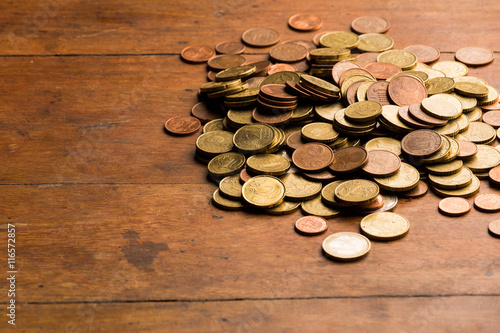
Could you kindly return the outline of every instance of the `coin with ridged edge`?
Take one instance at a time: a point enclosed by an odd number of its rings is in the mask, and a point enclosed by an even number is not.
[[[407,154],[412,156],[421,158],[430,156],[439,150],[443,142],[442,136],[432,130],[422,129],[420,130],[416,130],[409,133],[401,140],[401,146],[403,151]]]
[[[339,185],[335,190],[335,200],[336,200],[342,203],[357,204],[361,204],[369,202],[376,198],[379,193],[379,186],[375,183],[371,181],[362,179],[354,179],[350,180],[347,180]]]
[[[365,216],[360,223],[361,232],[369,238],[374,240],[387,241],[395,240],[404,237],[409,232],[410,222],[404,217],[398,214],[390,212],[382,212],[380,213],[375,213]]]
[[[335,260],[342,261],[354,261],[362,258],[368,254],[371,248],[371,244],[368,238],[360,234],[351,232],[339,232],[329,236],[322,242],[322,247],[327,256]]]
[[[242,195],[244,200],[251,205],[260,208],[271,208],[276,206],[283,202],[285,195],[285,186],[278,178],[271,176],[255,176],[243,184],[242,189]]]
[[[295,227],[298,232],[307,235],[317,235],[322,233],[326,231],[328,227],[327,221],[323,218],[316,216],[305,216],[295,221]]]

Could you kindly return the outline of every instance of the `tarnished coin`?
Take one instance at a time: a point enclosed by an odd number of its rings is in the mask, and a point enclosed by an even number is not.
[[[250,205],[260,208],[271,208],[276,206],[283,202],[285,195],[285,186],[279,179],[272,176],[255,176],[243,184],[242,189],[242,197]]]
[[[474,204],[475,208],[481,211],[486,212],[496,212],[500,211],[500,195],[490,193],[486,194],[480,194],[474,198]]]
[[[455,58],[459,61],[472,66],[479,66],[488,64],[493,61],[494,57],[494,53],[491,51],[483,48],[477,47],[465,47],[458,50],[455,54]]]
[[[343,182],[335,188],[335,200],[341,203],[346,203],[355,205],[369,202],[376,198],[379,193],[379,188],[376,183],[368,180],[360,179],[353,179],[351,180],[347,180]]]
[[[236,131],[233,138],[234,146],[243,152],[260,153],[265,152],[273,142],[276,134],[272,127],[268,125],[264,124],[253,124],[249,125],[245,125]]]
[[[403,50],[411,52],[417,56],[417,60],[422,63],[430,63],[435,61],[439,59],[440,55],[440,51],[435,48],[431,46],[425,45],[412,45],[405,48]]]
[[[339,232],[329,236],[322,242],[322,247],[326,255],[335,260],[344,261],[352,261],[360,259],[367,255],[371,248],[371,244],[367,237],[360,234],[351,232]]]
[[[433,65],[431,68],[442,72],[446,75],[446,77],[454,78],[467,75],[468,71],[468,70],[467,66],[459,62],[453,61],[440,61]]]
[[[320,29],[322,27],[323,23],[320,17],[316,15],[307,13],[303,13],[297,14],[289,18],[288,23],[290,27],[296,30],[301,31],[312,31]]]
[[[392,175],[396,173],[399,169],[401,164],[401,160],[397,155],[390,151],[386,150],[382,150],[372,150],[368,151],[368,161],[362,168],[365,172],[371,176],[376,177],[387,177]]]
[[[443,199],[439,202],[438,209],[442,214],[450,216],[461,216],[466,214],[470,211],[472,206],[469,201],[463,198],[459,197],[448,197]]]
[[[216,45],[215,49],[217,53],[222,54],[240,54],[244,52],[245,51],[245,47],[242,43],[238,42],[230,41],[226,41],[228,42],[222,42]]]
[[[202,124],[204,124],[210,121],[221,118],[223,117],[223,113],[221,108],[215,107],[211,105],[207,104],[203,102],[199,102],[193,106],[191,110],[191,114],[195,117],[199,119]]]
[[[198,131],[201,127],[201,122],[197,118],[190,116],[177,116],[171,118],[166,121],[165,126],[166,131],[171,134],[176,135],[187,135],[192,134]]]
[[[322,233],[326,231],[328,227],[327,221],[323,218],[316,216],[305,216],[295,221],[295,227],[298,232],[303,234],[310,235],[317,235]]]
[[[373,33],[383,33],[389,30],[390,25],[388,21],[380,17],[372,16],[362,16],[355,19],[351,22],[351,29],[360,34]]]
[[[489,233],[493,236],[496,237],[500,237],[500,220],[497,220],[490,222],[488,229]]]
[[[360,169],[367,163],[368,159],[368,153],[365,148],[357,146],[352,147],[347,147],[336,150],[334,156],[333,161],[328,168],[335,173],[342,174],[351,173],[356,171]]]
[[[186,61],[195,63],[199,63],[206,62],[215,55],[213,48],[207,46],[201,45],[192,45],[194,46],[189,46],[185,48],[181,51],[181,57]]]
[[[402,72],[401,68],[393,64],[380,62],[374,62],[368,64],[363,68],[367,70],[375,77],[375,78],[385,80],[398,73]]]
[[[297,62],[303,60],[307,55],[308,51],[304,46],[297,44],[288,43],[284,44],[277,45],[273,47],[269,50],[269,54],[272,58],[278,62]]]
[[[388,90],[389,95],[392,101],[399,106],[415,104],[416,103],[421,103],[427,96],[427,91],[424,85],[417,79],[411,76],[402,75],[395,78],[389,83]]]
[[[439,150],[442,144],[443,140],[441,135],[432,130],[420,129],[409,133],[402,139],[401,144],[402,150],[407,154],[416,157],[426,157],[430,156]]]
[[[385,241],[389,241],[399,239],[405,236],[409,232],[410,224],[406,218],[398,214],[390,212],[382,212],[378,213],[375,213],[365,216],[360,223],[361,232],[369,238],[374,240]]]
[[[222,55],[214,56],[208,60],[208,65],[212,70],[219,71],[227,69],[233,67],[240,66],[244,64],[246,60],[243,56],[235,54],[224,54]]]
[[[312,142],[303,145],[297,148],[294,152],[292,156],[292,160],[295,166],[304,171],[314,172],[321,171],[325,169],[332,163],[334,156],[333,150],[328,146],[322,143]]]
[[[242,35],[242,39],[244,43],[253,47],[266,47],[271,46],[279,42],[280,36],[278,32],[272,29],[268,28],[253,28],[245,31]]]

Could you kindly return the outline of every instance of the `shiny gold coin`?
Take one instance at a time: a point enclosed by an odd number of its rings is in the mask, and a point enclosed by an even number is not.
[[[412,128],[409,127],[400,120],[398,116],[398,112],[400,107],[395,105],[384,105],[382,108],[382,112],[379,118],[380,122],[387,127],[392,131],[399,133],[406,133],[412,131]]]
[[[323,241],[322,246],[324,252],[332,259],[342,261],[351,261],[358,260],[367,255],[371,248],[371,244],[367,237],[360,234],[351,232],[339,232],[329,236]]]
[[[483,113],[481,108],[479,107],[475,107],[473,110],[467,113],[465,113],[465,115],[469,120],[471,122],[476,122],[480,120],[482,116]]]
[[[471,183],[473,174],[467,167],[462,167],[459,172],[454,174],[448,175],[439,175],[429,174],[428,177],[431,184],[436,187],[441,189],[448,190],[459,189],[465,187]]]
[[[417,70],[426,73],[428,76],[428,80],[429,80],[440,77],[446,77],[445,74],[440,71],[432,69],[426,65],[419,62],[418,62],[414,70]]]
[[[399,156],[401,153],[401,142],[395,139],[386,137],[380,137],[372,139],[365,144],[365,149],[368,151],[381,149],[390,151]]]
[[[493,104],[497,102],[499,98],[499,92],[493,87],[489,85],[486,85],[489,91],[487,97],[478,99],[478,105],[481,106],[485,106]]]
[[[240,182],[240,178],[239,173],[235,175],[229,176],[224,178],[220,181],[219,186],[220,194],[227,198],[234,200],[241,200],[242,198],[242,186]]]
[[[226,101],[232,101],[230,102],[237,101],[255,101],[259,93],[259,88],[249,88],[241,92],[234,94],[226,95],[225,98]]]
[[[210,93],[209,92],[206,96],[210,99],[214,99],[237,93],[245,90],[249,88],[247,83],[241,83],[243,84],[237,86],[214,92]]]
[[[234,175],[239,173],[245,164],[245,158],[242,154],[234,152],[228,152],[216,156],[209,162],[208,167],[208,171],[209,175],[215,179],[219,179],[228,176]]]
[[[341,211],[336,209],[332,208],[326,206],[322,203],[321,196],[318,196],[313,199],[306,201],[301,202],[301,210],[305,213],[303,214],[318,216],[326,218],[330,218],[340,214]]]
[[[330,207],[347,207],[352,205],[349,203],[344,203],[336,200],[335,197],[335,191],[337,187],[345,181],[346,180],[337,180],[339,181],[334,181],[326,185],[325,185],[321,191],[321,199],[324,204]]]
[[[246,60],[243,56],[235,54],[225,54],[219,55],[213,57],[208,60],[208,64],[209,68],[215,71],[221,71],[236,66],[240,66],[244,64]]]
[[[409,164],[402,162],[400,168],[398,172],[392,176],[384,178],[373,178],[376,184],[381,188],[385,190],[393,191],[397,192],[410,190],[416,187],[420,178],[420,175],[417,169]]]
[[[448,157],[451,152],[451,139],[444,135],[442,135],[442,140],[443,138],[442,144],[440,148],[437,152],[430,156],[426,158],[418,159],[419,163],[426,164],[432,164],[439,163]]]
[[[457,121],[455,120],[450,120],[446,125],[434,128],[434,131],[439,134],[447,136],[454,136],[459,133],[460,129],[460,127]]]
[[[286,158],[280,155],[272,154],[258,154],[249,157],[246,162],[246,166],[247,170],[257,175],[267,175],[280,176],[286,174],[289,169],[290,169],[291,165],[290,161]]]
[[[389,241],[399,239],[408,234],[410,226],[409,221],[404,217],[398,214],[390,212],[381,212],[379,213],[374,213],[366,216],[361,220],[360,225],[361,232],[369,238],[374,240],[385,241]]]
[[[242,66],[237,66],[229,68],[219,72],[215,75],[215,81],[230,81],[247,77],[256,72],[256,66],[252,65],[244,65]]]
[[[429,96],[432,95],[442,93],[448,93],[452,91],[455,85],[455,81],[451,78],[445,77],[438,77],[430,79],[426,82],[426,86],[427,92]]]
[[[260,208],[272,208],[283,202],[285,195],[285,186],[279,179],[271,176],[255,176],[243,184],[242,189],[242,194],[244,201],[253,206]]]
[[[345,119],[345,109],[341,109],[335,114],[334,119],[334,125],[336,125],[341,128],[347,131],[363,131],[372,130],[375,126],[375,122],[366,124],[357,124],[350,122]]]
[[[455,120],[459,127],[459,129],[458,133],[462,133],[466,131],[469,127],[470,125],[470,121],[468,117],[464,114],[463,113],[460,117]]]
[[[221,118],[219,119],[215,119],[210,121],[205,124],[202,130],[203,135],[204,134],[211,131],[220,130],[224,130],[223,123],[223,119]]]
[[[408,51],[400,50],[390,50],[382,53],[377,57],[377,62],[382,62],[394,64],[404,70],[409,70],[413,69],[416,65],[417,59],[416,55]]]
[[[215,131],[210,131],[199,136],[196,141],[196,146],[197,150],[208,156],[213,156],[231,151],[233,147],[233,133],[227,131],[217,130],[213,130]]]
[[[377,33],[370,33],[366,34],[359,35],[359,45],[356,47],[360,50],[364,52],[383,52],[389,50],[393,47],[394,43],[393,39],[386,35]]]
[[[425,167],[426,171],[430,174],[442,176],[455,174],[461,170],[463,165],[462,159],[461,161],[457,159],[450,162],[429,165],[425,165]]]
[[[463,188],[452,190],[446,190],[437,188],[433,186],[431,186],[431,187],[436,194],[441,197],[459,197],[468,198],[473,196],[479,192],[480,188],[480,180],[474,175],[471,183],[467,186]]]
[[[489,91],[487,87],[481,84],[466,82],[457,82],[454,88],[457,93],[470,97],[474,97],[478,98],[487,97]]]
[[[324,34],[319,40],[320,47],[331,48],[341,48],[352,49],[358,46],[359,42],[359,37],[354,33],[346,31],[335,31]]]
[[[304,74],[300,76],[302,77],[300,82],[307,86],[320,91],[326,94],[334,95],[338,95],[339,91],[339,88],[329,82],[319,78],[310,75]]]
[[[295,202],[283,201],[282,203],[275,207],[268,209],[266,209],[266,213],[270,214],[271,215],[282,215],[291,214],[293,213],[300,208],[301,203],[299,202]]]
[[[311,59],[318,60],[326,60],[324,59],[333,60],[339,60],[344,59],[350,56],[351,52],[349,49],[345,48],[338,48],[334,47],[336,48],[321,48],[315,49],[310,51],[309,56],[310,54]]]
[[[285,199],[291,201],[304,201],[309,200],[319,195],[321,191],[322,187],[322,183],[308,180],[297,174],[293,173],[288,173],[280,178],[285,186]]]
[[[364,123],[371,122],[377,118],[382,112],[382,106],[380,103],[372,101],[364,101],[362,102],[357,102],[348,106],[344,112],[346,120],[356,123]]]
[[[495,139],[496,133],[495,129],[490,125],[482,122],[471,122],[468,129],[461,134],[466,137],[472,142],[478,144],[485,144],[491,142]]]
[[[455,82],[470,82],[480,84],[487,85],[487,82],[480,78],[473,76],[461,76],[453,78]]]
[[[271,145],[274,141],[276,133],[271,126],[264,124],[254,124],[250,125],[246,125],[237,130],[234,135],[233,141],[235,147],[239,150],[243,152],[256,153],[260,153],[265,152]]]
[[[449,137],[448,138],[449,140],[451,145],[450,152],[444,159],[439,162],[442,163],[447,163],[453,161],[457,158],[458,154],[460,151],[460,146],[457,140],[453,138]]]
[[[252,117],[252,114],[254,107],[247,109],[232,109],[228,110],[227,115],[228,122],[235,127],[239,128],[245,125],[248,125],[256,123],[255,122]]]
[[[464,166],[468,167],[472,172],[482,173],[487,172],[492,168],[500,164],[500,151],[488,145],[478,144],[477,146],[478,150],[476,154],[470,158],[464,161]]]
[[[245,206],[240,202],[242,201],[229,199],[222,196],[221,197],[220,190],[218,189],[213,193],[212,200],[213,204],[217,207],[224,210],[239,210],[243,208]]]
[[[433,65],[431,68],[443,72],[446,76],[447,77],[454,78],[463,76],[467,76],[468,70],[467,66],[459,62],[453,61],[440,61]]]
[[[477,99],[472,97],[469,97],[458,94],[454,92],[450,93],[449,94],[449,95],[454,97],[458,100],[460,101],[462,108],[463,112],[467,113],[468,112],[472,111],[477,105]]]
[[[310,141],[324,143],[331,143],[335,141],[340,134],[336,131],[335,131],[331,124],[322,122],[314,122],[304,126],[301,131],[302,137],[305,141]]]
[[[335,190],[335,200],[341,203],[347,203],[355,205],[366,203],[371,201],[376,198],[379,193],[379,188],[376,183],[368,180],[360,179],[351,179],[353,180],[348,180],[340,184]]]
[[[205,93],[211,93],[224,90],[238,86],[242,83],[240,79],[234,79],[236,80],[221,82],[208,82],[204,84],[200,87],[200,92]]]
[[[458,118],[461,114],[462,108],[458,109],[446,99],[442,97],[435,97],[438,96],[443,96],[440,94],[434,95],[430,97],[423,99],[421,104],[424,111],[429,115],[436,118],[441,119],[453,119]]]
[[[270,84],[285,84],[285,82],[290,81],[295,82],[299,82],[300,78],[300,77],[296,72],[286,71],[282,71],[268,76],[263,80],[259,83],[259,88],[265,85]]]
[[[356,100],[359,101],[366,101],[367,99],[367,92],[369,88],[373,83],[373,81],[366,81],[362,83],[361,83],[358,88],[356,92]]]
[[[338,111],[344,108],[343,107],[342,103],[338,102],[334,103],[322,104],[317,104],[314,106],[314,110],[315,114],[319,117],[321,121],[325,122],[332,122],[337,111]]]

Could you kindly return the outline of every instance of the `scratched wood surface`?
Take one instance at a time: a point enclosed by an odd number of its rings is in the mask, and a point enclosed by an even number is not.
[[[6,223],[16,223],[19,269],[16,298],[18,306],[17,327],[20,331],[79,332],[257,332],[352,331],[361,332],[478,331],[495,332],[500,322],[500,240],[487,235],[488,223],[499,216],[474,210],[459,219],[442,216],[437,212],[438,197],[431,193],[419,199],[401,200],[395,211],[411,219],[410,235],[395,242],[373,242],[369,257],[355,263],[341,264],[329,260],[321,254],[321,243],[326,235],[339,231],[359,231],[359,215],[329,219],[329,230],[322,236],[302,237],[294,231],[293,224],[302,213],[272,217],[258,213],[226,212],[211,206],[210,197],[217,186],[206,178],[206,167],[194,161],[195,136],[171,137],[162,130],[165,120],[174,115],[187,115],[196,100],[196,90],[206,79],[206,66],[185,64],[178,56],[184,46],[199,43],[211,45],[227,40],[237,40],[245,29],[262,25],[277,29],[283,39],[310,39],[315,33],[297,33],[286,26],[287,18],[298,12],[315,12],[324,19],[322,31],[347,30],[353,18],[363,15],[379,15],[391,21],[389,34],[400,48],[417,42],[432,45],[443,51],[442,60],[453,60],[453,52],[462,46],[475,45],[498,51],[498,1],[457,2],[447,1],[385,1],[330,3],[315,1],[301,3],[229,1],[125,1],[90,2],[71,0],[55,0],[42,3],[23,1],[0,3],[0,79],[3,88],[0,92],[0,212],[3,249],[6,245]],[[469,75],[479,76],[500,90],[500,66],[497,60],[486,67],[471,68]],[[1,268],[0,301],[2,308],[7,304],[6,269]],[[247,49],[249,60],[266,59],[267,49]],[[486,181],[482,181],[480,193],[499,193]],[[2,311],[1,331],[9,329]],[[6,267],[6,256],[2,255],[1,266]]]

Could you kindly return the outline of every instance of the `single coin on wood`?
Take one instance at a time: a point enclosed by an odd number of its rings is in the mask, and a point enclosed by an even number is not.
[[[194,117],[190,116],[178,116],[170,118],[166,121],[165,126],[166,131],[171,134],[178,135],[187,135],[192,134],[196,132],[201,128],[201,124],[200,120]]]
[[[310,235],[317,235],[322,233],[327,230],[328,226],[327,222],[324,218],[316,216],[305,216],[295,221],[295,227],[298,232],[303,234]]]
[[[500,185],[500,166],[496,166],[489,171],[488,175],[491,182],[497,185]]]
[[[448,197],[441,200],[438,206],[439,211],[444,215],[452,216],[454,217],[464,215],[468,213],[471,209],[471,205],[469,201],[463,198],[459,197]]]
[[[202,63],[207,61],[214,56],[215,52],[211,47],[200,45],[193,45],[185,48],[181,51],[181,57],[186,61],[194,63]]]
[[[216,45],[215,49],[217,53],[222,54],[240,54],[244,52],[245,51],[245,47],[242,43],[238,42],[229,41],[227,42],[223,42]]]
[[[405,48],[403,50],[411,52],[417,56],[417,60],[420,62],[425,63],[430,63],[435,61],[439,59],[440,55],[440,51],[435,48],[431,46],[425,45],[412,45]]]
[[[280,36],[278,32],[272,29],[266,28],[253,28],[245,31],[242,35],[242,39],[245,44],[255,47],[266,47],[271,46],[275,44],[280,40]]]
[[[479,210],[485,212],[496,212],[500,211],[500,195],[489,193],[487,194],[479,194],[474,200],[474,206]]]
[[[483,48],[477,47],[465,47],[458,50],[455,54],[455,58],[459,61],[467,65],[478,66],[485,65],[493,61],[494,57],[494,53],[491,51]]]
[[[490,223],[488,228],[490,234],[495,237],[500,237],[500,220],[496,220],[491,222]]]
[[[322,19],[318,16],[313,14],[305,13],[297,14],[289,18],[288,23],[290,27],[296,30],[301,31],[312,31],[317,30],[321,28],[323,24]]]

